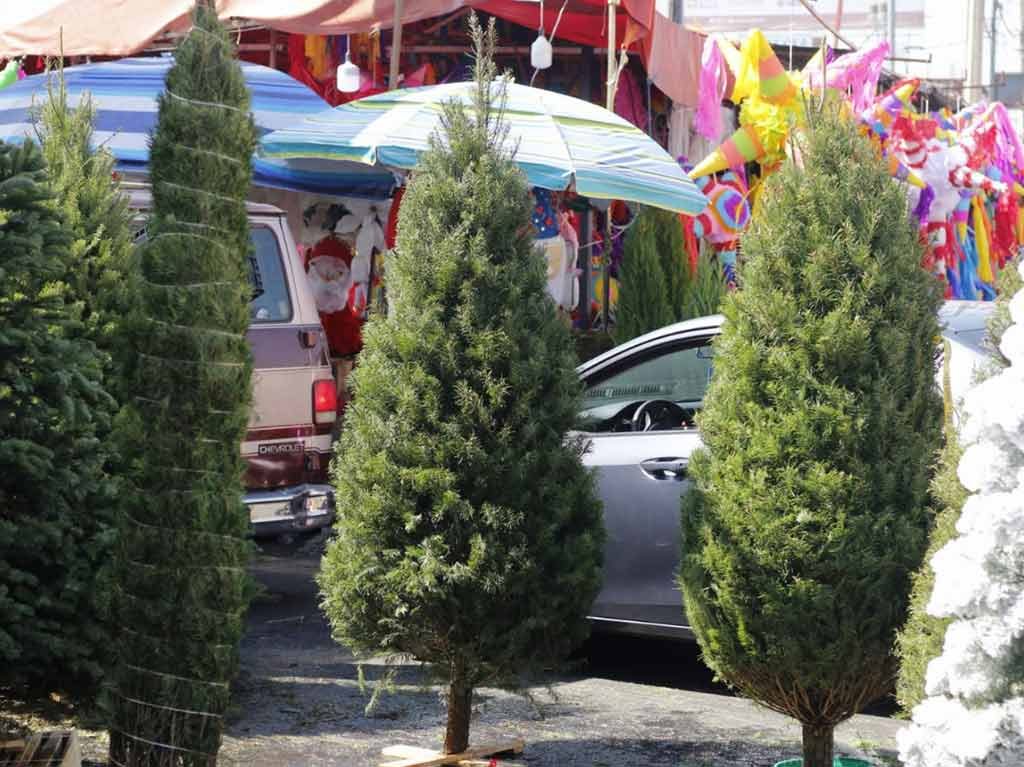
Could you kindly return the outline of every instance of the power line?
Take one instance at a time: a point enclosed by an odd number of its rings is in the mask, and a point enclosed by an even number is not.
[[[1009,26],[1005,18],[1003,5],[997,3],[996,9],[1000,20],[1004,29],[1009,36],[1016,38],[1020,38],[1020,31],[1012,31]]]

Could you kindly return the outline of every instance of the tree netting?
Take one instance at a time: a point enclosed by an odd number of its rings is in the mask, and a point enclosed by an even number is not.
[[[153,209],[138,255],[140,298],[123,331],[134,346],[127,376],[128,403],[120,424],[123,453],[129,464],[121,516],[119,619],[121,624],[120,664],[112,690],[110,764],[152,767],[215,765],[250,591],[246,567],[250,550],[247,513],[241,501],[243,466],[239,448],[247,423],[252,365],[245,333],[249,322],[248,231],[245,199],[250,182],[254,132],[247,89],[228,37],[210,9],[198,8],[193,29],[179,47],[159,105],[159,119],[150,150]]]

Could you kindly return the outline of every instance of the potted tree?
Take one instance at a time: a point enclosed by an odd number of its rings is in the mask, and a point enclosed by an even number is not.
[[[834,727],[889,691],[896,671],[893,650],[895,632],[905,619],[910,577],[923,558],[931,516],[929,484],[941,434],[942,405],[933,380],[940,286],[920,265],[922,250],[907,214],[906,200],[868,140],[829,103],[820,113],[808,115],[809,126],[799,146],[802,164],[791,161],[767,182],[762,210],[743,239],[742,289],[724,300],[725,327],[716,347],[716,371],[699,421],[706,446],[689,464],[696,489],[684,501],[681,582],[688,614],[708,664],[735,689],[765,706],[797,719],[803,727],[803,767],[832,767]]]

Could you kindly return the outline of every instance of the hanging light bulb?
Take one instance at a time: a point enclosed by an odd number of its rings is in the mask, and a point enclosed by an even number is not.
[[[338,91],[345,93],[351,93],[359,91],[361,86],[361,77],[359,67],[350,60],[350,36],[347,36],[345,60],[342,65],[337,68],[337,85]]]
[[[544,35],[543,30],[541,30],[538,35],[537,39],[533,42],[530,49],[531,65],[534,69],[540,70],[549,68],[552,64],[553,50],[551,43]]]

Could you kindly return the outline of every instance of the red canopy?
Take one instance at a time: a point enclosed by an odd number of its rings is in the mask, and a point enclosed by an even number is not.
[[[608,5],[606,0],[569,0],[557,30],[557,38],[595,47],[606,48],[608,43],[607,12]],[[617,45],[630,47],[640,40],[649,35],[654,25],[655,5],[653,0],[620,0],[617,13]],[[539,29],[540,24],[540,3],[520,0],[470,0],[469,4],[486,12],[529,28]],[[546,34],[550,35],[562,5],[556,0],[550,0],[543,5],[544,27]]]
[[[35,0],[29,3],[0,3],[0,58],[28,54],[59,54],[62,29],[64,55],[128,55],[144,48],[153,38],[170,29],[185,29],[193,0]],[[656,13],[654,0],[619,0],[617,15],[617,43],[640,55],[653,82],[677,103],[695,106],[702,37]],[[216,0],[220,17],[246,19],[280,31],[307,34],[344,34],[392,27],[396,0]],[[529,0],[402,0],[402,22],[407,23],[444,15],[467,5],[535,30],[540,24],[540,3]],[[556,34],[561,39],[600,48],[607,48],[607,0],[569,0]],[[558,0],[549,0],[543,4],[544,30],[550,35],[561,6]]]

